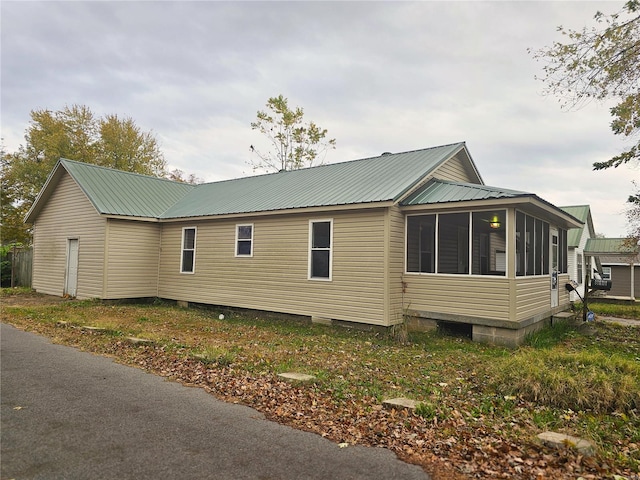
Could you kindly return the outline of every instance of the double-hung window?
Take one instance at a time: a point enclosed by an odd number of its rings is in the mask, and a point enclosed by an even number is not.
[[[576,255],[576,259],[577,265],[576,264],[577,270],[577,283],[582,285],[583,281],[583,255],[580,253]]]
[[[309,226],[309,279],[331,280],[332,276],[332,250],[333,220],[311,220]]]
[[[182,250],[180,273],[194,273],[195,269],[195,257],[196,235],[196,227],[186,227],[182,229],[182,243],[181,252]]]
[[[253,254],[253,224],[240,224],[236,226],[236,249],[235,256],[240,257],[251,257]]]

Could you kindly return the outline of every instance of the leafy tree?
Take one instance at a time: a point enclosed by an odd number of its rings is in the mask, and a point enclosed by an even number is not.
[[[267,171],[293,170],[313,166],[317,159],[329,149],[335,149],[336,139],[327,139],[327,130],[321,128],[313,122],[304,123],[304,113],[302,108],[298,107],[294,109],[289,108],[288,99],[280,95],[270,98],[266,104],[267,111],[258,111],[256,121],[251,123],[251,129],[260,131],[269,141],[273,149],[263,153],[252,145],[250,149],[258,158],[257,162],[252,160],[251,164],[254,171],[260,169]],[[318,164],[324,163],[322,158]]]
[[[625,212],[628,223],[629,234],[631,235],[636,242],[640,239],[640,185],[634,181],[633,184],[635,189],[635,193],[629,196],[626,212]]]
[[[591,99],[599,100],[616,99],[619,103],[609,110],[612,116],[611,128],[615,134],[632,137],[640,131],[640,0],[629,0],[620,11],[609,16],[598,11],[594,17],[600,28],[583,29],[579,31],[558,27],[558,31],[568,38],[566,43],[559,42],[535,52],[534,58],[548,62],[543,69],[545,75],[542,79],[546,86],[545,93],[560,96],[564,107],[576,107]],[[627,150],[606,161],[593,163],[594,171],[618,166],[627,162],[640,160],[640,143],[636,143]]]
[[[184,171],[179,169],[175,169],[168,173],[166,177],[171,180],[183,183],[196,184],[200,184],[204,182],[204,180],[196,175],[192,173],[187,176]]]
[[[7,153],[2,149],[0,165],[0,180],[2,191],[0,210],[2,230],[2,243],[19,242],[26,244],[30,243],[30,231],[22,221],[57,161],[62,158],[111,167],[127,171],[164,177],[166,163],[155,138],[149,132],[142,132],[131,118],[121,119],[114,114],[97,119],[87,106],[72,105],[60,111],[34,110],[30,112],[31,120],[25,134],[25,145],[20,147],[17,152]]]
[[[165,169],[166,164],[156,139],[150,132],[142,132],[131,118],[119,119],[117,115],[109,115],[98,121],[99,140],[97,146],[96,164],[120,170],[149,175],[162,176],[166,174]]]
[[[0,159],[0,222],[0,234],[1,232],[0,244],[19,243],[28,244],[30,237],[30,232],[23,223],[23,219],[27,211],[25,204],[15,201],[18,195],[18,191],[8,168],[10,164],[8,155],[6,155],[3,147]]]

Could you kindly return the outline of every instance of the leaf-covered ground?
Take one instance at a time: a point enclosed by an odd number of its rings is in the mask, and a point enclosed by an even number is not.
[[[560,331],[561,341],[546,339],[537,351],[533,346],[515,351],[473,343],[466,339],[436,333],[410,335],[408,344],[387,333],[320,326],[281,316],[218,310],[181,309],[167,304],[141,305],[110,305],[97,302],[67,302],[50,305],[45,301],[28,301],[34,296],[24,295],[12,298],[3,297],[1,321],[51,337],[55,341],[108,356],[188,385],[201,387],[224,400],[252,406],[272,420],[321,435],[341,444],[386,447],[406,461],[421,464],[434,479],[482,478],[563,479],[615,478],[616,474],[631,479],[640,479],[640,413],[634,407],[604,412],[547,405],[513,392],[501,391],[493,379],[503,363],[519,355],[558,350],[569,352],[603,352],[634,367],[640,360],[640,327],[592,324],[586,329]],[[597,446],[596,457],[583,457],[570,448],[559,451],[542,446],[534,436],[548,429],[587,438]],[[383,398],[408,397],[423,402],[415,412],[382,409]],[[298,384],[281,381],[277,375],[288,370],[315,375],[315,382]],[[126,339],[131,336],[153,340],[152,344],[134,344]],[[102,327],[102,331],[84,330],[83,325]]]

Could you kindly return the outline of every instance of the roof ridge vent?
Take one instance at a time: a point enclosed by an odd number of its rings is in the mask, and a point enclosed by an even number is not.
[[[383,156],[392,155],[392,152],[386,151],[388,152],[384,152],[379,156]]]

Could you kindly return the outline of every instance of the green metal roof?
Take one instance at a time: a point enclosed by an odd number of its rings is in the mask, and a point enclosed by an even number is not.
[[[587,240],[584,252],[593,255],[599,254],[608,255],[628,255],[638,252],[638,246],[636,245],[629,244],[629,239],[623,238],[591,238]]]
[[[559,207],[563,210],[579,220],[584,224],[582,227],[569,229],[567,235],[568,247],[575,248],[579,246],[583,233],[584,229],[587,225],[590,209],[589,205],[579,205],[577,206],[569,206]]]
[[[464,142],[396,154],[385,154],[381,156],[346,162],[330,164],[309,168],[198,185],[160,216],[167,219],[283,210],[322,206],[332,206],[390,201],[396,201],[413,188],[429,174],[465,147]]]
[[[402,202],[402,206],[422,205],[426,204],[443,203],[466,201],[521,197],[526,196],[533,196],[533,194],[525,192],[474,184],[453,182],[436,179],[432,179],[426,184]]]
[[[547,206],[542,207],[546,213],[551,214],[559,221],[569,226],[574,226],[580,222],[571,215],[532,193],[477,184],[454,182],[433,178],[403,201],[400,206],[410,206],[486,200],[505,200],[516,199],[527,199]]]
[[[376,157],[297,170],[197,185],[176,182],[165,179],[135,174],[64,159],[60,159],[24,221],[33,222],[51,194],[64,171],[68,172],[84,192],[100,214],[158,219],[178,219],[233,214],[248,214],[270,211],[281,211],[314,207],[329,207],[372,203],[399,202],[404,206],[468,201],[530,197],[548,205],[545,211],[562,213],[561,219],[574,226],[579,222],[569,214],[530,193],[482,185],[482,179],[478,176],[478,183],[460,183],[429,178],[437,168],[461,152],[474,170],[475,168],[464,143],[459,143],[395,154],[387,153]]]
[[[178,182],[156,177],[147,176],[65,159],[61,159],[60,163],[82,189],[100,214],[158,218],[167,209],[195,187],[194,185]]]
[[[578,205],[576,206],[564,206],[560,208],[583,222],[587,221],[590,209],[590,205]]]

